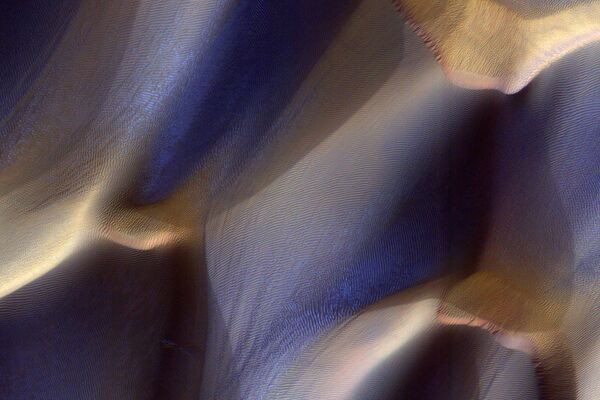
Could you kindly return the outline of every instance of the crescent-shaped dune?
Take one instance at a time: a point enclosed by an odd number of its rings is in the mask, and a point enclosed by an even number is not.
[[[571,1],[554,0],[545,2],[535,1],[492,0],[394,0],[394,4],[434,52],[449,79],[461,87],[477,89],[496,89],[509,94],[517,92],[530,82],[538,73],[554,61],[568,53],[600,38],[600,2],[595,0]]]

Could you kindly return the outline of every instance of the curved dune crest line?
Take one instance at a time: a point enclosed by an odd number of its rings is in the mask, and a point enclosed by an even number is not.
[[[99,236],[106,240],[137,250],[148,250],[183,242],[192,237],[195,231],[193,227],[194,213],[189,211],[193,209],[188,200],[179,195],[171,198],[161,203],[138,208],[123,207],[111,205],[100,207],[96,212],[97,229]]]
[[[128,248],[139,250],[150,250],[159,247],[168,245],[183,240],[185,234],[169,223],[165,223],[144,215],[127,210],[123,211],[120,210],[111,214],[109,221],[102,221],[99,227],[100,237]]]
[[[520,351],[529,355],[534,363],[540,396],[541,400],[576,400],[577,389],[574,364],[571,352],[561,328],[561,321],[567,305],[558,293],[552,298],[540,294],[535,290],[530,290],[525,286],[521,286],[510,280],[482,270],[453,286],[443,298],[437,314],[437,322],[443,325],[462,325],[480,328],[493,334],[497,342],[507,348]]]
[[[551,0],[544,3],[529,0],[516,7],[513,1],[499,0],[392,0],[395,6],[435,54],[448,78],[456,85],[472,89],[496,89],[508,94],[517,92],[530,82],[539,72],[561,57],[589,43],[600,40],[600,0],[584,0],[564,2]]]

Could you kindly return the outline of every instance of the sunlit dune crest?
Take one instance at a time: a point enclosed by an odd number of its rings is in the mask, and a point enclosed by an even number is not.
[[[600,1],[561,1],[553,0],[545,2],[535,1],[477,0],[394,0],[394,4],[434,52],[449,79],[459,86],[474,89],[496,89],[509,94],[519,91],[547,66],[569,52],[600,39]]]

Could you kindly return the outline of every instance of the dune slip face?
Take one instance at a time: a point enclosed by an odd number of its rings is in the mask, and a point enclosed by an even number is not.
[[[8,0],[0,4],[0,400],[467,400],[600,400],[600,62],[598,0]]]
[[[496,89],[508,94],[517,93],[545,68],[568,53],[600,39],[600,0],[552,0],[548,1],[532,0],[392,0],[395,6],[435,54],[448,78],[456,85],[472,89]]]

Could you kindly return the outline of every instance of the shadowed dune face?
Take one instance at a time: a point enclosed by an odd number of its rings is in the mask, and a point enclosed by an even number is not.
[[[56,48],[58,43],[69,26],[80,5],[81,0],[23,0],[19,1],[4,1],[0,3],[0,92],[2,96],[0,103],[0,118],[4,118],[9,113],[21,96],[23,96]]]
[[[204,270],[198,267],[193,248],[164,248],[147,251],[134,250],[105,241],[80,251],[43,276],[0,299],[0,338],[2,342],[2,356],[0,360],[0,398],[17,400],[42,399],[196,399],[202,367],[202,350],[206,313]]]
[[[542,70],[557,59],[578,48],[600,39],[600,2],[595,0],[581,1],[542,1],[490,0],[434,0],[430,1],[414,0],[394,0],[395,5],[434,52],[447,75],[454,83],[462,87],[480,89],[491,88],[507,93],[515,93],[524,87]]]
[[[13,61],[9,73],[29,78],[0,107],[12,110],[0,123],[0,399],[237,399],[346,400],[389,399],[539,399],[532,358],[542,355],[544,363],[567,378],[556,399],[568,400],[576,371],[579,399],[596,400],[600,389],[600,290],[598,268],[600,257],[600,43],[590,44],[554,63],[516,95],[462,89],[448,82],[431,53],[388,1],[182,0],[170,4],[137,0],[61,0],[55,15],[36,10],[34,21],[60,15],[40,36],[49,56],[25,72]],[[463,86],[516,91],[553,59],[593,38],[598,1],[437,0],[397,0],[399,7],[436,51],[448,76]]]
[[[479,328],[492,334],[498,343],[509,349],[521,351],[535,358],[542,356],[548,351],[545,342],[559,336],[560,318],[564,313],[566,306],[565,302],[549,297],[542,297],[539,292],[512,280],[486,271],[480,271],[457,283],[444,295],[436,316],[438,323],[447,326],[455,325]]]

